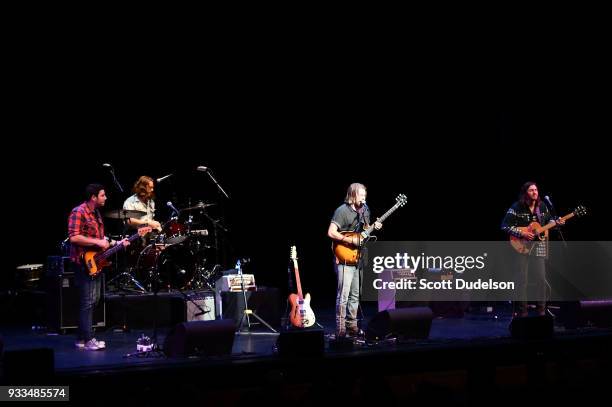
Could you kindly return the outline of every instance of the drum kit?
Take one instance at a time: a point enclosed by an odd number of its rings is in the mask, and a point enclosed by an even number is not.
[[[200,202],[198,204],[181,209],[172,218],[162,225],[161,231],[154,231],[138,242],[134,243],[127,249],[125,267],[107,283],[123,290],[129,290],[131,286],[136,286],[131,290],[143,292],[156,292],[163,289],[189,290],[207,288],[212,288],[221,268],[217,263],[217,245],[209,240],[209,231],[205,227],[208,216],[204,210],[215,204]],[[126,225],[129,218],[140,218],[147,214],[141,211],[120,209],[106,212],[104,217],[122,220]],[[125,236],[114,236],[115,240],[119,240]]]
[[[40,288],[40,282],[43,276],[44,271],[43,264],[26,264],[24,265],[17,266],[17,272],[16,276],[17,280],[17,286],[18,288],[35,290]]]

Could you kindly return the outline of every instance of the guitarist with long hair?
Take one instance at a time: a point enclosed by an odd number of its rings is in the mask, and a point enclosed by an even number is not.
[[[513,316],[528,316],[527,287],[528,281],[534,282],[536,287],[534,295],[537,302],[537,311],[539,315],[545,315],[546,309],[546,290],[545,261],[548,255],[547,251],[548,247],[546,240],[540,240],[538,235],[532,230],[526,227],[535,222],[541,225],[556,224],[565,224],[564,218],[559,218],[556,222],[552,217],[546,205],[541,201],[536,182],[526,182],[521,188],[518,201],[509,208],[502,222],[501,229],[511,237],[533,242],[526,251],[518,254],[517,287],[521,300],[513,302]]]
[[[336,337],[344,337],[348,334],[355,337],[359,332],[357,321],[357,315],[359,304],[362,264],[350,264],[346,261],[342,261],[336,256],[334,264],[337,278],[336,311]],[[361,244],[359,237],[346,235],[341,232],[361,232],[370,225],[370,212],[365,203],[367,194],[365,186],[359,183],[353,183],[348,188],[344,203],[336,209],[328,229],[328,237],[338,243],[358,248]],[[380,222],[375,222],[374,226],[377,230],[383,227]]]
[[[107,198],[103,186],[99,184],[89,184],[86,188],[86,200],[71,211],[68,220],[68,230],[71,247],[71,259],[75,265],[75,280],[79,294],[79,313],[78,336],[75,345],[78,349],[93,350],[105,349],[105,342],[94,339],[92,325],[94,308],[100,299],[102,279],[102,273],[90,276],[83,261],[83,254],[92,250],[103,251],[116,244],[129,245],[129,241],[125,239],[119,242],[105,238],[103,221],[99,209],[104,207]]]

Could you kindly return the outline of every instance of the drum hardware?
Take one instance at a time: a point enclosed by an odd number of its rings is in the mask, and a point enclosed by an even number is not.
[[[19,281],[19,285],[27,289],[38,289],[44,271],[43,264],[24,264],[16,267],[17,273],[17,277]]]
[[[112,219],[120,219],[126,221],[130,218],[140,218],[148,213],[143,211],[133,210],[118,209],[114,209],[105,212],[104,217]]]
[[[119,257],[119,253],[116,253],[114,259],[115,269],[117,273],[113,278],[108,281],[106,285],[109,286],[115,283],[116,285],[116,289],[122,291],[127,291],[139,293],[147,292],[141,283],[132,274],[133,270],[130,266],[122,267],[123,271],[119,273],[118,270]],[[121,236],[116,236],[114,240],[118,243],[124,238]],[[131,288],[130,285],[137,287],[137,289]]]

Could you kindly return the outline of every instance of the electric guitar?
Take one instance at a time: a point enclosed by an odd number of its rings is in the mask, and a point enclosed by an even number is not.
[[[299,328],[308,328],[315,324],[315,315],[310,306],[310,302],[311,298],[308,292],[304,298],[302,292],[300,279],[297,260],[297,251],[296,246],[291,246],[290,257],[293,262],[297,289],[297,294],[294,293],[289,296],[289,301],[291,305],[290,317],[290,321],[293,326]]]
[[[533,222],[526,226],[517,228],[522,232],[530,232],[537,236],[533,239],[542,241],[547,240],[549,235],[548,230],[556,226],[556,223],[550,223],[542,227],[538,222]],[[510,236],[510,242],[513,248],[518,252],[522,254],[526,254],[530,252],[534,242],[529,240],[513,236]],[[587,214],[587,209],[580,205],[572,212],[560,218],[565,221],[575,216],[577,217],[581,217]]]
[[[112,263],[107,258],[124,249],[125,245],[117,241],[117,244],[113,247],[101,252],[93,250],[87,251],[82,254],[82,260],[85,265],[89,275],[93,277],[100,273],[103,269]],[[139,228],[137,233],[129,237],[128,240],[131,243],[138,238],[152,231],[152,228],[147,226]]]
[[[370,237],[375,228],[373,223],[360,233],[358,232],[339,232],[344,235],[353,238],[357,238],[358,245],[347,244],[342,242],[334,241],[332,246],[334,253],[340,264],[355,265],[357,264],[359,256],[359,249],[363,242],[365,240]],[[382,223],[396,210],[406,204],[407,200],[406,196],[403,194],[399,194],[396,198],[396,204],[376,220]]]

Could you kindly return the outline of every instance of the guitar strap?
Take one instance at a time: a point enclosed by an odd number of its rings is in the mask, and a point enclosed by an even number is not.
[[[540,223],[540,225],[544,225],[545,224],[543,219],[543,215],[540,209],[540,208],[539,204],[538,207],[536,209],[536,216],[538,220],[538,223]]]

